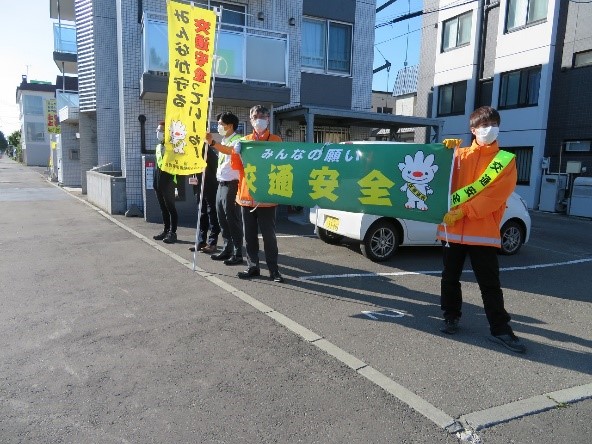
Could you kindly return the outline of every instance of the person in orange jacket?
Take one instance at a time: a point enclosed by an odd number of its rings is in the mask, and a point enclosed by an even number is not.
[[[479,192],[469,199],[450,210],[444,217],[443,224],[438,226],[437,237],[443,243],[443,259],[444,265],[441,282],[441,308],[444,314],[444,320],[441,331],[447,334],[453,334],[457,332],[461,316],[462,296],[460,278],[466,256],[469,255],[474,273],[480,289],[486,315],[490,326],[491,340],[500,344],[515,352],[524,353],[526,348],[515,335],[509,324],[511,318],[504,306],[504,300],[499,277],[499,267],[497,252],[501,245],[499,226],[505,210],[507,200],[515,188],[517,177],[515,159],[513,159]],[[451,190],[459,190],[484,177],[491,179],[486,172],[494,158],[500,152],[497,140],[501,118],[497,110],[487,105],[475,110],[470,116],[470,129],[475,138],[470,147],[456,149],[454,158]]]
[[[245,271],[238,272],[239,279],[249,279],[256,276],[260,276],[258,231],[260,231],[263,239],[265,256],[270,275],[270,279],[276,282],[283,282],[283,278],[280,274],[277,261],[278,257],[278,251],[275,224],[277,204],[256,202],[250,195],[247,182],[245,178],[243,163],[240,157],[240,143],[235,146],[231,159],[231,166],[239,172],[239,183],[236,201],[241,208],[248,267]],[[270,113],[268,109],[260,105],[255,105],[250,110],[250,122],[254,129],[252,133],[243,138],[243,140],[280,142],[283,140],[278,136],[270,133],[269,128]]]

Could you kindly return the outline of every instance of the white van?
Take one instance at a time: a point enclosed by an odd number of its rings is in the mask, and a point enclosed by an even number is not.
[[[438,246],[442,244],[436,238],[437,224],[409,220],[392,217],[325,209],[317,207],[310,209],[310,222],[315,225],[315,231],[320,239],[329,244],[339,244],[345,237],[360,242],[362,254],[369,259],[376,262],[386,261],[392,257],[399,246]],[[517,193],[512,193],[506,204],[506,210],[500,225],[501,245],[500,254],[512,255],[517,253],[523,244],[529,240],[531,225],[531,220],[526,203]],[[375,143],[377,142],[343,142],[347,144]],[[389,142],[394,144],[403,142]]]

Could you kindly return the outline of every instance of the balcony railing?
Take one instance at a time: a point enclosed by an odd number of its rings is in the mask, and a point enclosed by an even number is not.
[[[56,104],[58,110],[64,107],[79,107],[79,96],[77,91],[70,91],[57,89],[56,92]]]
[[[75,26],[71,25],[67,25],[56,23],[53,24],[54,44],[54,51],[62,53],[70,53],[75,54],[77,53],[76,36],[76,30]]]
[[[79,96],[77,91],[56,90],[56,105],[58,112],[58,117],[60,122],[77,122],[79,117]]]
[[[214,62],[214,69],[217,77],[238,80],[245,82],[262,82],[276,84],[283,86],[287,84],[288,68],[288,34],[256,28],[227,25],[228,30],[223,23],[219,33]],[[166,17],[160,14],[145,12],[143,23],[143,48],[144,72],[167,75],[169,71],[168,66],[168,35]]]

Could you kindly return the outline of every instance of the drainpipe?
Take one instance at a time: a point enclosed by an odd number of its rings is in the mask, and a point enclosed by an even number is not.
[[[138,119],[140,123],[140,138],[141,150],[141,154],[148,154],[146,147],[145,127],[146,117],[146,116],[142,114],[138,116]]]
[[[138,0],[137,4],[138,8],[138,14],[137,18],[138,20],[138,24],[142,24],[143,16],[143,0]]]
[[[309,110],[307,110],[306,113],[305,117],[306,121],[306,143],[310,143],[314,142],[314,126],[315,114],[313,113]]]
[[[483,70],[483,66],[485,43],[484,35],[486,27],[486,22],[484,19],[484,11],[486,7],[486,2],[489,0],[480,0],[478,9],[477,7],[476,38],[474,52],[474,61],[472,77],[475,82],[474,91],[473,104],[476,105],[481,77]]]
[[[479,81],[484,77],[484,62],[486,45],[488,16],[490,10],[499,6],[500,4],[499,0],[493,3],[489,3],[490,0],[483,0],[483,4],[478,14],[480,22],[477,25],[481,27],[481,31],[478,37],[478,51],[476,63],[477,71],[477,77],[475,77],[477,81],[475,88],[475,108],[477,103],[477,94],[479,90]]]

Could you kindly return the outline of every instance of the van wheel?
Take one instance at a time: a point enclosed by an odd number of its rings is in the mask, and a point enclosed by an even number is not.
[[[372,225],[368,230],[361,245],[361,251],[364,256],[374,262],[380,262],[388,260],[393,256],[399,245],[399,234],[394,224],[387,220],[379,220]]]
[[[328,244],[339,244],[344,237],[344,236],[340,235],[319,227],[317,227],[317,234],[319,238],[323,241]]]
[[[498,250],[501,255],[514,255],[519,251],[524,241],[525,236],[523,227],[518,222],[510,220],[505,223],[500,230],[501,244],[501,248]]]

